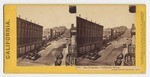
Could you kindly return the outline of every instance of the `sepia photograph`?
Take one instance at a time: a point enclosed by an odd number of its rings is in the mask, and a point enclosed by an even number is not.
[[[17,66],[136,66],[136,55],[135,57],[136,51],[136,23],[136,5],[102,5],[94,4],[90,5],[86,4],[82,5],[68,5],[70,4],[58,5],[51,5],[17,5],[17,14],[16,18],[17,28]]]

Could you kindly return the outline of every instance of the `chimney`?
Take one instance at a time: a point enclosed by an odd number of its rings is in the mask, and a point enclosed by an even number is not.
[[[71,24],[71,28],[73,29],[74,28],[74,24]]]
[[[81,14],[79,14],[79,17],[81,17]]]

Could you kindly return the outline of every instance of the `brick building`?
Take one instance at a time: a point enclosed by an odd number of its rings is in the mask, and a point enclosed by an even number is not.
[[[19,57],[32,50],[36,49],[42,45],[41,41],[42,42],[43,29],[43,26],[41,26],[32,22],[26,20],[19,17],[17,17],[17,57]]]
[[[77,55],[78,57],[83,55],[89,52],[95,52],[97,48],[99,50],[100,50],[102,46],[103,36],[103,26],[98,24],[91,21],[89,21],[86,19],[80,18],[82,17],[78,17],[76,18],[77,26]]]

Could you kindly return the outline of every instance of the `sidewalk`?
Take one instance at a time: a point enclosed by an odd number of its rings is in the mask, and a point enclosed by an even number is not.
[[[123,53],[123,57],[122,61],[121,66],[124,66],[125,56],[128,52],[127,49],[128,48],[124,48],[123,52],[121,53]]]
[[[62,64],[60,65],[66,66],[66,56],[68,53],[68,44],[67,47],[63,49],[62,55],[63,54]]]

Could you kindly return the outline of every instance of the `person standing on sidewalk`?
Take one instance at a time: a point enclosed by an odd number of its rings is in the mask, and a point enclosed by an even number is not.
[[[62,51],[61,53],[59,53],[56,57],[55,66],[61,66],[62,61],[63,57]]]

